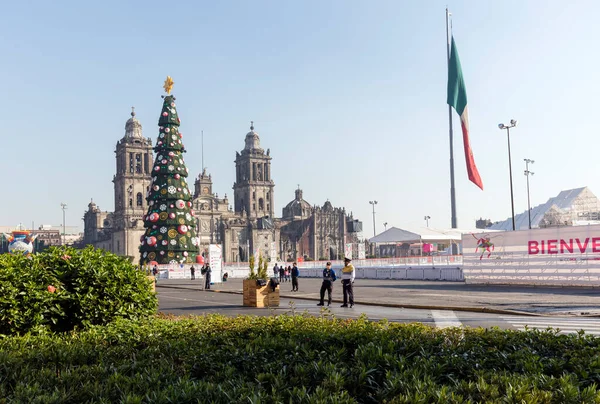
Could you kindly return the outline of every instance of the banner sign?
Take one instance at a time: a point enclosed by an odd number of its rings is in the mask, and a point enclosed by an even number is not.
[[[600,285],[600,225],[589,225],[587,226],[570,226],[519,231],[495,232],[486,232],[474,234],[463,234],[462,243],[464,259],[464,275],[467,282],[505,283],[575,285]]]
[[[346,243],[345,245],[344,254],[344,258],[348,258],[352,259],[353,257],[353,244],[351,243]]]
[[[211,274],[211,282],[218,283],[222,282],[222,245],[210,244],[209,249],[209,263],[212,271]]]
[[[363,243],[359,243],[358,246],[358,259],[365,259],[366,257],[365,250],[365,246]]]

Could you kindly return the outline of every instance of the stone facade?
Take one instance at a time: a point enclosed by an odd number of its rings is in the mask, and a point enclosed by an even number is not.
[[[357,242],[355,220],[342,208],[334,208],[328,200],[322,207],[311,205],[303,199],[301,189],[296,190],[296,196],[283,210],[282,218],[275,218],[275,183],[271,174],[271,162],[270,149],[264,150],[260,144],[260,138],[253,125],[246,135],[244,149],[236,153],[235,165],[236,171],[232,202],[226,194],[221,199],[213,190],[212,176],[205,169],[195,178],[193,205],[196,214],[200,253],[207,253],[210,244],[221,244],[223,248],[223,258],[225,262],[247,261],[250,255],[262,255],[273,261],[289,261],[302,257],[306,259],[338,259],[343,255],[344,243]],[[132,257],[135,263],[139,261],[139,240],[144,232],[142,218],[147,209],[144,196],[151,184],[150,171],[153,163],[151,139],[143,139],[141,125],[132,112],[132,118],[127,121],[125,136],[116,145],[117,172],[113,179],[114,186],[115,212],[103,211],[92,201],[84,215],[84,243]]]
[[[88,205],[88,209],[84,214],[84,244],[91,244],[97,247],[122,255],[129,256],[135,262],[139,262],[140,256],[138,247],[140,238],[144,233],[142,217],[148,208],[145,196],[152,182],[151,171],[153,164],[153,148],[151,139],[142,137],[142,124],[135,118],[135,112],[131,112],[131,117],[125,124],[125,136],[117,142],[115,151],[116,157],[116,173],[113,178],[115,211],[111,212],[102,211],[93,201]]]

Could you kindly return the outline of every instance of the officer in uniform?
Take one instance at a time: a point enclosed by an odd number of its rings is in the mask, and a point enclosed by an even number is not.
[[[324,306],[324,299],[325,291],[329,292],[328,293],[328,306],[330,306],[332,301],[332,292],[333,292],[332,288],[333,282],[337,279],[335,272],[331,267],[331,262],[327,262],[326,267],[323,271],[322,279],[323,279],[322,285],[320,291],[320,303],[316,304],[319,306]]]
[[[353,284],[355,276],[355,269],[351,262],[351,258],[345,258],[344,262],[345,266],[342,268],[342,272],[341,276],[343,289],[343,303],[340,307],[348,307],[348,302],[352,308],[354,304],[353,289]]]

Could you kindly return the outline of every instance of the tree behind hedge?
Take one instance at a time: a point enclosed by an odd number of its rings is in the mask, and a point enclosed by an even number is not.
[[[54,248],[26,257],[19,255],[0,254],[0,334],[17,334],[47,330],[52,331],[67,331],[92,325],[106,324],[118,318],[135,319],[146,317],[156,312],[158,304],[156,296],[150,289],[151,282],[145,274],[124,258],[108,252],[90,247],[83,250],[78,250],[71,248]]]

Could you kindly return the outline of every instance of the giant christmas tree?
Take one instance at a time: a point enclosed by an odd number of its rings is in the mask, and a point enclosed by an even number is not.
[[[143,218],[146,230],[141,239],[140,249],[142,266],[154,262],[161,264],[194,262],[198,249],[198,239],[196,235],[194,213],[192,209],[192,198],[186,179],[188,172],[182,155],[185,151],[179,130],[180,120],[177,114],[174,96],[169,95],[174,81],[168,76],[164,86],[167,96],[163,96],[164,100],[161,115],[159,121],[159,135],[154,149],[156,156],[153,168],[153,180],[147,195],[148,207],[147,213]]]

